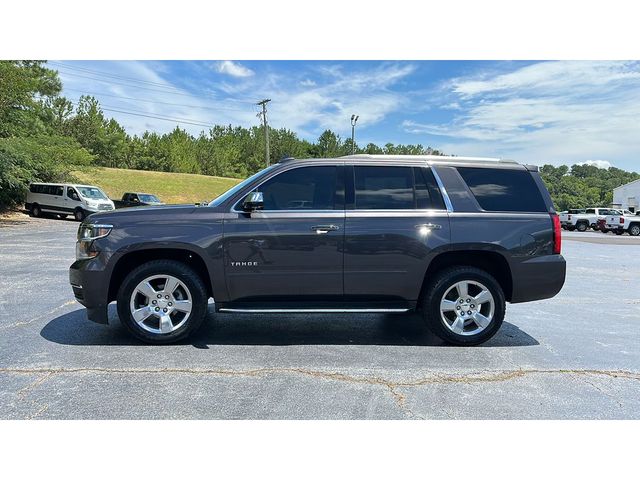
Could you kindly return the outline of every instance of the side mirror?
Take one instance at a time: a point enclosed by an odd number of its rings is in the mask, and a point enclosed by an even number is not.
[[[264,205],[263,194],[262,192],[250,192],[245,198],[243,202],[243,210],[246,212],[250,212],[263,209]]]

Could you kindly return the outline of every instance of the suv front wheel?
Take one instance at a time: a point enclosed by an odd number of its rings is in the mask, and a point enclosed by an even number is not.
[[[502,324],[505,313],[505,297],[502,289],[494,277],[483,270],[472,267],[453,267],[438,273],[434,279],[430,282],[423,300],[423,313],[428,326],[436,336],[450,343],[458,345],[476,345],[484,342],[491,338],[498,330]]]
[[[135,336],[146,343],[163,344],[176,342],[186,337],[199,328],[206,316],[208,299],[207,290],[200,276],[185,264],[170,260],[155,260],[141,265],[129,273],[120,287],[117,298],[118,315],[123,325]]]

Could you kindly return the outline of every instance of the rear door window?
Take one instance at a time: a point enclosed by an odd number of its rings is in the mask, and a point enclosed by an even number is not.
[[[379,166],[354,166],[355,180],[355,209],[415,209],[413,172],[411,167]]]
[[[458,171],[468,186],[483,210],[488,211],[523,212],[546,212],[547,210],[544,200],[534,180],[529,172],[525,170],[520,170],[489,168],[457,167]]]

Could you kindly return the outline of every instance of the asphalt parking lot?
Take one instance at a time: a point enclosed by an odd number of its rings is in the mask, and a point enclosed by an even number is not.
[[[76,222],[50,219],[31,219],[25,216],[0,222],[0,419],[50,418],[61,419],[387,419],[562,419],[640,418],[640,238],[597,233],[563,232],[563,251],[568,263],[567,281],[561,294],[551,300],[508,306],[505,323],[499,333],[483,346],[464,348],[444,345],[426,330],[417,315],[215,315],[189,343],[159,347],[140,344],[126,335],[112,307],[110,327],[85,321],[83,307],[74,301],[67,279],[67,268],[73,260]]]

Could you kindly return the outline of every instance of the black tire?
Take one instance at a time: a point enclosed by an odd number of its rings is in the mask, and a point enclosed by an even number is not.
[[[615,230],[615,234],[618,235],[622,235],[624,233],[623,230]]]
[[[629,235],[633,236],[637,236],[640,235],[640,225],[638,224],[634,224],[630,226],[628,230]]]
[[[39,217],[42,215],[42,211],[39,205],[37,204],[33,204],[31,207],[31,208],[30,212],[33,217]]]
[[[581,222],[576,225],[576,229],[580,232],[584,232],[587,230],[588,226],[589,225],[585,222]]]
[[[82,222],[86,217],[86,215],[83,209],[79,208],[77,208],[74,212],[74,217],[76,221]]]
[[[197,273],[183,263],[171,260],[155,260],[146,263],[134,269],[126,276],[119,289],[117,296],[117,310],[121,322],[130,333],[141,341],[151,344],[165,344],[177,342],[187,337],[199,328],[207,314],[208,300],[207,290],[203,281]],[[166,334],[147,332],[133,318],[129,307],[132,294],[137,285],[146,278],[154,275],[170,275],[177,278],[187,286],[192,298],[192,309],[189,317],[181,327],[174,331]]]
[[[568,227],[567,228],[568,231],[573,231],[575,230],[575,226],[570,226]]]
[[[495,278],[483,270],[473,267],[460,266],[446,269],[438,273],[428,284],[422,300],[422,313],[425,321],[430,330],[436,335],[447,342],[456,345],[468,346],[480,344],[488,340],[496,334],[503,322],[506,310],[504,291]],[[443,297],[450,287],[463,280],[468,280],[478,282],[485,286],[493,296],[494,304],[494,314],[490,324],[477,334],[469,335],[457,334],[446,326],[440,312],[440,304]]]
[[[63,220],[67,218],[67,215],[65,214],[57,214],[57,218]]]

